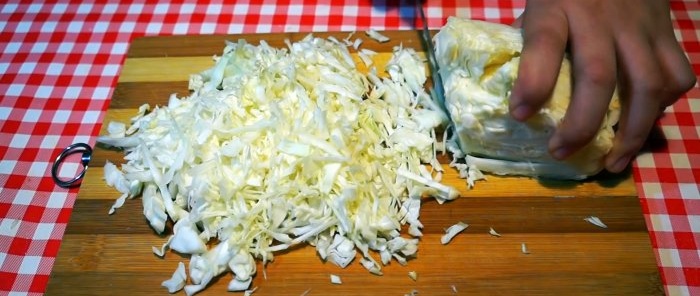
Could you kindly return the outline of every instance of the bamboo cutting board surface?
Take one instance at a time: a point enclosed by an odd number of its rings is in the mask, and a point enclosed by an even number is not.
[[[629,172],[621,175],[602,175],[583,182],[540,181],[527,178],[490,176],[470,191],[456,172],[448,168],[443,182],[460,190],[461,198],[439,206],[432,198],[424,200],[420,219],[425,226],[417,257],[403,267],[394,261],[383,268],[384,276],[371,275],[355,260],[346,270],[320,260],[313,247],[302,246],[276,254],[275,260],[265,268],[266,280],[260,263],[252,287],[258,287],[254,295],[374,295],[403,295],[415,290],[421,295],[526,294],[648,295],[664,293],[634,183]],[[164,295],[168,291],[159,284],[171,276],[179,261],[187,262],[187,258],[170,251],[162,260],[152,253],[151,246],[161,246],[168,236],[154,233],[143,216],[140,199],[129,200],[113,215],[106,214],[119,193],[103,184],[101,168],[107,159],[118,164],[123,162],[121,153],[97,145],[74,207],[48,286],[47,295]],[[263,39],[275,47],[284,47],[284,39],[299,40],[307,34],[260,34],[252,35],[177,36],[139,38],[132,42],[101,131],[105,133],[106,123],[112,120],[128,122],[141,104],[166,105],[170,93],[187,94],[188,76],[213,66],[212,55],[221,53],[225,40],[245,39],[251,44]],[[376,61],[380,67],[389,60],[392,47],[401,44],[422,51],[417,33],[413,31],[384,32],[392,41],[380,44],[359,33],[354,36],[366,40],[361,46],[380,52]],[[469,228],[447,245],[439,244],[444,229],[460,221],[470,224]],[[232,274],[225,273],[198,295],[223,295]],[[582,220],[589,216],[597,216],[609,226],[606,230]],[[340,275],[343,284],[331,284],[330,274]],[[314,34],[320,37],[332,35],[339,39],[345,38],[347,33]],[[490,226],[499,232],[501,237],[488,235]],[[408,277],[408,271],[415,271],[419,278],[415,281]],[[521,253],[521,243],[527,244],[530,254]],[[440,162],[447,163],[450,159],[445,155]]]

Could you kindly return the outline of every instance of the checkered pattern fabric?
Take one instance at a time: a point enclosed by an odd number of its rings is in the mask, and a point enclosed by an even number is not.
[[[43,293],[78,191],[63,189],[55,185],[50,176],[52,160],[63,148],[78,141],[94,144],[130,41],[139,36],[226,33],[254,33],[308,31],[349,31],[373,28],[380,30],[412,29],[415,20],[412,6],[402,1],[264,1],[229,1],[225,4],[200,1],[196,4],[159,2],[155,4],[128,3],[120,0],[109,4],[63,3],[52,1],[14,2],[0,5],[0,294],[31,295]],[[661,150],[642,154],[634,164],[634,175],[667,292],[673,295],[700,295],[700,132],[700,90],[696,87],[668,111],[659,124],[669,144]],[[508,23],[523,11],[524,1],[467,0],[463,1],[426,1],[429,28],[439,28],[450,15]],[[696,74],[700,72],[700,4],[693,0],[672,2],[673,17],[677,36],[690,57]],[[77,164],[66,164],[61,171],[66,177],[79,170]]]

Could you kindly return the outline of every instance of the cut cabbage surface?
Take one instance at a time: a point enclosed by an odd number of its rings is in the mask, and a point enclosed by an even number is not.
[[[451,16],[447,23],[434,37],[436,56],[445,89],[445,106],[453,121],[459,147],[467,156],[466,162],[484,171],[500,175],[520,175],[564,179],[583,179],[602,171],[604,156],[611,150],[614,133],[613,126],[618,122],[620,105],[616,93],[612,99],[608,113],[596,136],[591,142],[565,161],[559,161],[549,156],[547,142],[564,116],[571,97],[571,76],[570,63],[567,59],[563,61],[557,82],[551,98],[540,111],[525,123],[514,120],[509,113],[508,100],[517,74],[523,41],[520,30],[506,25],[466,19]]]

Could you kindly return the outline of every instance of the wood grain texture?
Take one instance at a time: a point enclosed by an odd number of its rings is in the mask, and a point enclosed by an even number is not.
[[[403,295],[415,289],[422,295],[492,295],[497,294],[520,295],[546,294],[583,295],[647,295],[664,294],[634,183],[629,172],[619,175],[602,174],[582,182],[533,180],[528,178],[490,176],[470,191],[464,182],[449,168],[443,182],[459,189],[462,196],[458,200],[441,205],[430,199],[424,201],[420,219],[425,226],[417,257],[404,267],[394,262],[384,268],[384,276],[371,275],[356,262],[344,270],[321,261],[312,247],[302,246],[277,254],[274,261],[265,268],[267,280],[260,265],[252,286],[259,288],[254,295],[300,295],[309,290],[308,295]],[[122,152],[97,145],[83,183],[50,278],[47,295],[160,295],[168,293],[159,283],[171,276],[179,261],[188,262],[186,257],[169,251],[164,258],[157,258],[151,251],[151,246],[160,246],[168,237],[154,233],[142,214],[141,199],[131,199],[112,216],[106,213],[119,193],[103,184],[101,167],[107,160],[122,163]],[[112,120],[129,121],[141,104],[164,105],[171,94],[187,95],[187,76],[211,66],[211,56],[220,53],[225,41],[243,38],[252,43],[264,40],[273,46],[284,46],[284,39],[298,40],[307,34],[269,34],[265,35],[226,35],[150,37],[133,40],[122,73],[105,117],[105,123]],[[380,52],[378,64],[385,63],[393,46],[401,44],[421,50],[416,32],[386,32],[393,40],[383,45],[372,41],[359,32],[354,36],[366,39],[362,46]],[[446,246],[439,243],[445,228],[459,221],[469,223],[469,228]],[[221,295],[232,276],[229,272],[216,280],[200,295]],[[609,227],[603,230],[582,220],[591,215],[600,217]],[[329,274],[340,275],[343,285],[330,284]],[[345,38],[349,33],[326,33],[317,35]],[[487,233],[491,226],[503,236],[494,238]],[[407,274],[410,270],[418,273],[417,281],[411,280]],[[521,253],[521,243],[526,243],[531,254]],[[442,156],[440,162],[449,163],[449,156]]]

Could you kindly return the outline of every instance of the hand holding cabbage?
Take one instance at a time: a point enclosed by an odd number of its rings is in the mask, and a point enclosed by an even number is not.
[[[516,25],[523,27],[524,43],[517,81],[514,86],[510,104],[511,113],[516,119],[524,121],[536,114],[546,103],[554,87],[560,63],[568,46],[571,55],[574,84],[569,110],[549,142],[549,150],[556,159],[566,159],[595,138],[598,125],[604,121],[613,92],[617,86],[622,104],[620,120],[612,148],[605,158],[605,167],[612,172],[621,172],[642,146],[658,116],[684,93],[695,85],[696,77],[674,35],[670,17],[668,1],[648,1],[568,0],[562,1],[530,0]]]

